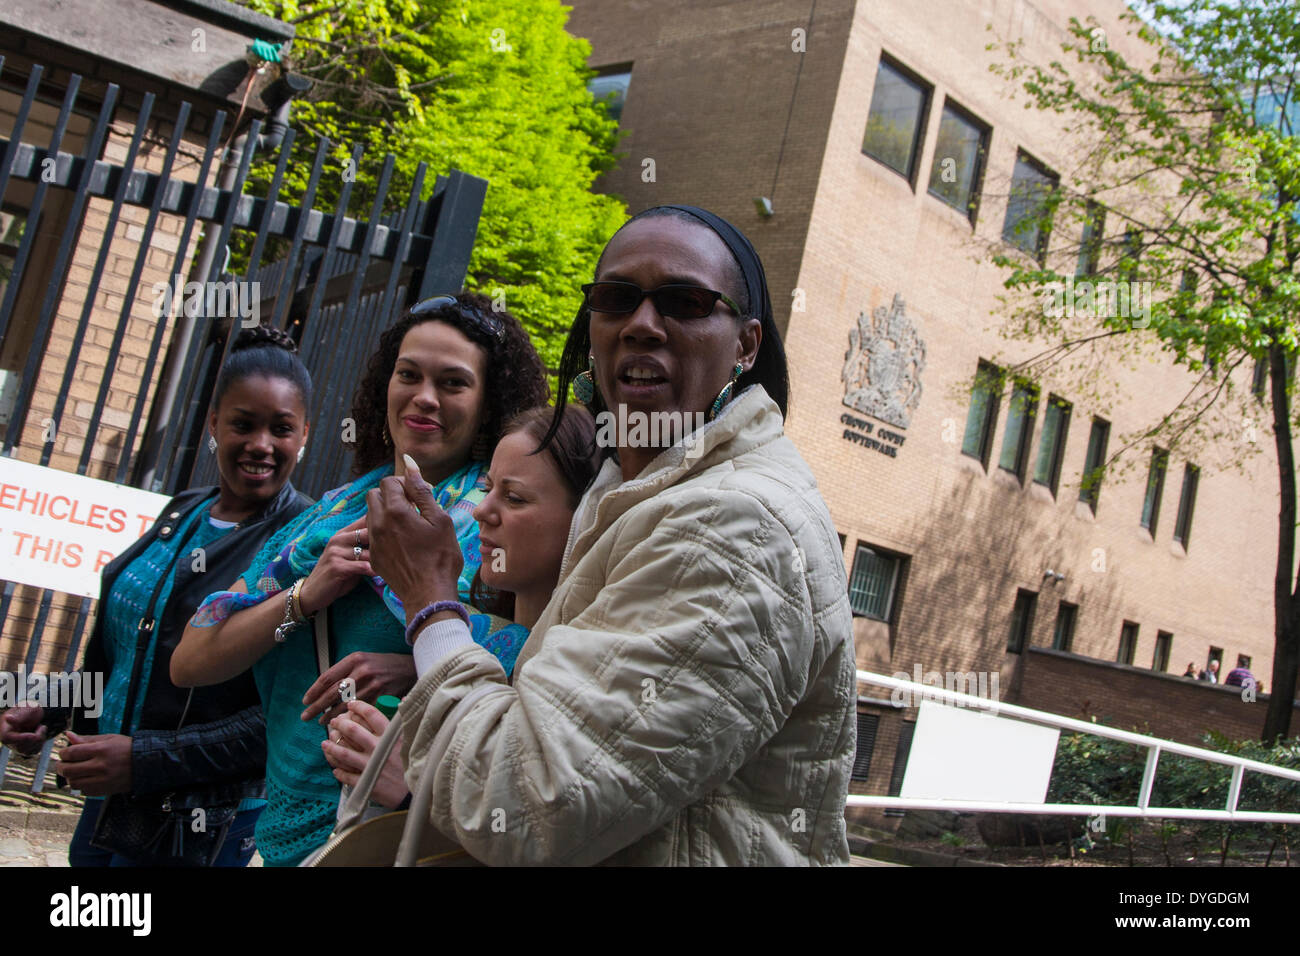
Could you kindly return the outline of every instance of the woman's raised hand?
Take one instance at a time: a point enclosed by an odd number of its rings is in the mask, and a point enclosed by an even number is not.
[[[367,520],[376,546],[370,558],[375,570],[402,601],[409,621],[426,605],[439,601],[457,601],[459,578],[464,562],[451,518],[437,503],[414,461],[407,457],[404,478],[388,477],[367,494]]]
[[[353,589],[361,578],[374,575],[370,562],[367,516],[362,517],[342,528],[330,538],[319,559],[299,592],[299,600],[303,614],[310,615],[322,610]]]

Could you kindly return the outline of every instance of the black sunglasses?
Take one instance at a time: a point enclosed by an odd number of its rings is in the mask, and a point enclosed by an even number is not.
[[[444,294],[425,299],[412,306],[409,311],[412,316],[443,310],[449,307],[454,308],[463,319],[478,330],[494,338],[499,342],[504,339],[504,325],[499,319],[484,314],[478,308],[460,302],[456,297]]]
[[[703,318],[711,314],[720,299],[739,316],[744,313],[734,301],[721,292],[687,284],[666,284],[652,290],[646,290],[633,283],[618,281],[601,281],[581,286],[587,307],[594,312],[623,314],[633,312],[646,297],[650,297],[659,313],[666,317],[685,319]]]

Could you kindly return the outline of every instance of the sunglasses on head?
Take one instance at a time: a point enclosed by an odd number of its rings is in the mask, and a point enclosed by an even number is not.
[[[454,296],[443,294],[420,301],[410,308],[410,314],[414,316],[442,310],[452,307],[469,325],[501,342],[504,336],[504,327],[499,319],[484,314],[476,307],[462,303]]]
[[[594,312],[621,314],[633,312],[646,297],[650,297],[659,313],[666,317],[685,319],[703,318],[711,314],[720,299],[739,316],[744,313],[734,301],[721,292],[687,284],[666,284],[652,290],[645,290],[633,283],[618,281],[600,281],[581,286],[588,309]]]

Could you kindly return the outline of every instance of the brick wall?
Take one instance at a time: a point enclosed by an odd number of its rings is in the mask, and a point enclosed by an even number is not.
[[[767,269],[778,324],[784,329],[803,251],[853,7],[851,0],[820,0],[810,20],[811,4],[776,0],[701,3],[696,0],[673,0],[652,4],[630,4],[623,0],[576,0],[567,30],[592,42],[591,67],[632,63],[631,77],[621,121],[620,164],[597,184],[599,190],[623,197],[632,214],[660,203],[692,203],[716,212],[740,226],[755,245]],[[771,198],[776,215],[765,219],[756,213],[755,197]],[[654,181],[644,180],[645,160],[654,160]],[[803,31],[804,53],[795,52],[796,30]]]
[[[1047,649],[1033,649],[1024,655],[1023,671],[1005,698],[1006,702],[1082,720],[1095,720],[1116,729],[1127,730],[1199,746],[1203,734],[1213,730],[1235,739],[1257,739],[1262,732],[1269,694],[1259,694],[1256,701],[1244,701],[1241,688],[1226,687]],[[1300,719],[1294,719],[1293,727],[1300,726]]]

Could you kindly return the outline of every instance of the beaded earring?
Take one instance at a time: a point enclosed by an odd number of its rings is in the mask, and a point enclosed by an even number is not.
[[[215,437],[210,435],[208,441],[207,445],[209,452],[215,454],[218,446]]]
[[[595,398],[596,388],[594,380],[594,355],[589,353],[589,369],[578,374],[572,381],[572,387],[575,400],[585,406],[591,406]]]
[[[744,371],[743,365],[738,362],[733,369],[732,376],[716,397],[707,416],[707,421],[713,421],[724,405],[731,399],[734,388],[740,376]]]

